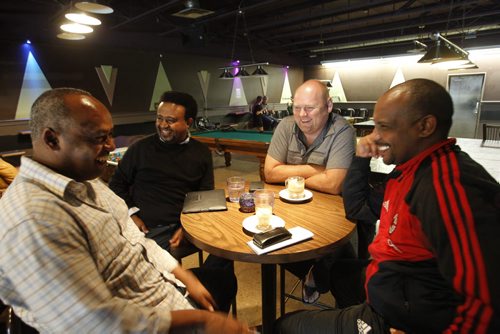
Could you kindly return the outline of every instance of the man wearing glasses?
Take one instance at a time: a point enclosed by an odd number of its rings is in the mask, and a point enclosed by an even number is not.
[[[284,182],[290,176],[304,176],[306,188],[312,189],[331,194],[337,194],[341,192],[343,182],[354,155],[355,143],[355,131],[341,116],[332,113],[333,105],[328,93],[327,87],[321,82],[314,80],[309,80],[302,84],[295,92],[293,108],[293,118],[289,117],[282,120],[275,131],[266,158],[264,171],[267,182],[274,183]]]

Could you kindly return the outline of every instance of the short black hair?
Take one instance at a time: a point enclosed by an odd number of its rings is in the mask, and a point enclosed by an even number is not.
[[[418,78],[416,79],[412,79],[393,87],[390,91],[397,90],[405,91],[410,95],[408,110],[421,116],[430,115],[428,114],[435,116],[438,122],[437,126],[437,130],[443,138],[447,138],[452,124],[452,119],[454,111],[453,102],[450,95],[443,86],[431,80],[427,79]]]
[[[78,95],[93,96],[88,92],[80,89],[67,87],[62,87],[49,90],[41,94],[34,102],[31,109],[30,120],[30,127],[32,140],[37,140],[41,135],[44,128],[50,127],[57,131],[62,131],[69,126],[71,120],[69,107],[65,104],[65,97],[69,95]]]
[[[177,104],[183,106],[185,109],[185,115],[184,117],[186,121],[190,118],[195,120],[198,112],[198,108],[196,100],[189,94],[181,92],[175,91],[168,91],[163,93],[160,99],[160,102],[168,102]]]

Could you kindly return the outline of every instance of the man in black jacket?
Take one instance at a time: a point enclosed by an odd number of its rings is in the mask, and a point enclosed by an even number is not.
[[[214,188],[214,181],[212,157],[208,148],[203,144],[190,137],[188,129],[196,117],[197,111],[196,101],[189,94],[171,91],[163,94],[161,98],[157,113],[156,122],[157,133],[149,136],[131,145],[120,162],[109,184],[110,188],[118,195],[124,199],[129,207],[129,214],[140,230],[144,232],[146,236],[153,239],[163,248],[168,250],[172,247],[178,247],[182,240],[182,230],[180,224],[180,216],[186,192],[202,190],[210,190]]]
[[[366,271],[367,302],[349,308],[324,311],[303,311],[283,317],[277,324],[277,333],[313,333],[317,332],[342,333],[389,333],[390,328],[409,333],[439,333],[443,332],[500,333],[500,273],[496,257],[500,234],[500,184],[456,145],[456,139],[447,139],[453,116],[453,104],[450,96],[443,87],[432,81],[424,79],[415,79],[393,87],[378,100],[374,115],[375,127],[373,139],[364,144],[366,156],[381,156],[385,164],[397,164],[395,170],[389,174],[381,210],[379,231],[369,249],[372,260]]]

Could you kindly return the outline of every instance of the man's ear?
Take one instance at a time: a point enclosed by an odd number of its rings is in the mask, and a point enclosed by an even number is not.
[[[189,127],[191,126],[193,122],[193,118],[189,117],[191,118],[188,118],[186,122]]]
[[[328,114],[329,113],[331,113],[333,109],[333,102],[331,98],[330,97],[327,101]]]
[[[50,128],[47,128],[43,130],[42,137],[44,143],[53,150],[59,149],[59,140],[57,134],[54,130]]]
[[[436,132],[437,126],[437,120],[435,116],[433,115],[426,115],[419,121],[419,125],[420,137],[428,137],[432,135]]]

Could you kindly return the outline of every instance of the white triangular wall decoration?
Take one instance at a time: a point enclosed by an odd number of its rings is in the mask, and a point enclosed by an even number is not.
[[[103,73],[105,76],[107,82],[110,83],[112,74],[112,69],[114,68],[110,65],[101,65],[101,70],[102,68]]]
[[[267,75],[265,76],[260,77],[260,81],[262,89],[262,95],[265,96],[267,95],[268,83],[268,77]]]
[[[197,72],[198,77],[202,91],[204,102],[203,116],[206,117],[206,110],[208,107],[208,91],[210,78],[210,74],[207,70],[202,70]]]
[[[292,98],[292,94],[289,81],[288,75],[288,71],[285,71],[285,75],[284,82],[281,95],[280,102],[281,103],[287,103],[291,102]]]
[[[402,72],[401,68],[399,66],[396,72],[392,82],[390,86],[390,88],[391,88],[397,85],[406,81]]]
[[[156,112],[157,106],[156,104],[159,102],[161,96],[164,92],[172,90],[171,86],[161,61],[160,60],[159,64],[155,82],[155,85],[153,89],[149,110]]]
[[[336,71],[333,78],[332,83],[331,81],[332,86],[329,90],[329,94],[330,96],[334,102],[345,102],[347,101],[345,93],[338,72]]]
[[[15,119],[26,119],[30,117],[31,106],[36,99],[44,92],[51,89],[51,87],[36,60],[30,50],[27,60],[23,80],[22,86],[16,110]]]
[[[118,69],[109,65],[102,65],[99,67],[95,67],[97,73],[102,86],[105,92],[107,98],[110,105],[112,105],[116,84],[117,74]]]
[[[248,105],[248,104],[245,93],[243,87],[242,82],[240,78],[234,78],[233,81],[233,85],[230,99],[229,106],[244,106]]]

